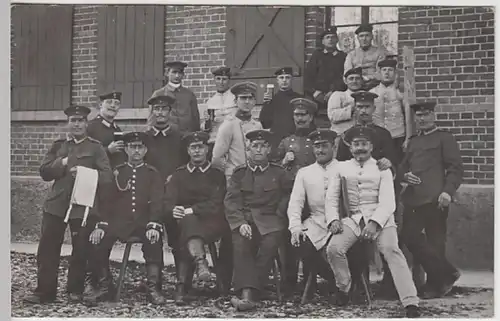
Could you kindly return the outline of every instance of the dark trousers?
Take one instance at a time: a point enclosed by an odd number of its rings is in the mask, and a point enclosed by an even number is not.
[[[64,222],[64,218],[44,212],[42,220],[42,231],[37,253],[37,264],[38,270],[36,294],[49,298],[55,298],[57,293],[57,283],[61,249],[67,224]],[[70,293],[83,294],[85,283],[85,278],[89,248],[89,244],[88,239],[97,221],[93,216],[89,216],[85,227],[81,227],[82,219],[70,219],[69,223],[72,239],[72,252],[69,261],[69,266],[67,286],[67,291]]]
[[[445,258],[445,251],[446,235],[447,231],[446,222],[448,214],[448,208],[442,210],[434,203],[412,208],[406,207],[403,216],[403,221],[402,240],[415,259],[421,264],[428,277],[428,285],[438,286],[449,279],[453,273],[457,272],[456,268]],[[425,235],[420,232],[425,229]]]
[[[284,270],[285,274],[283,279],[287,288],[292,289],[296,286],[298,274],[298,261],[301,259],[297,250],[291,243],[291,234],[289,231],[285,231],[283,234],[284,239],[282,245],[283,252],[280,252],[281,258],[281,264],[284,264]]]
[[[252,225],[252,237],[250,240],[242,236],[239,232],[239,228],[232,231],[234,270],[234,274],[233,278],[235,291],[239,291],[245,288],[249,288],[261,290],[268,280],[268,275],[278,251],[279,246],[283,243],[283,231],[272,232],[264,235],[261,235],[256,227]]]

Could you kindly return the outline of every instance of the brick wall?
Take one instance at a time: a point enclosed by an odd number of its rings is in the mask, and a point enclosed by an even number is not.
[[[480,184],[493,184],[494,180],[494,14],[492,8],[476,7],[401,7],[399,13],[399,49],[406,45],[414,47],[415,55],[415,75],[417,100],[434,100],[438,102],[437,112],[438,126],[448,129],[454,134],[460,146],[465,169],[465,183]]]
[[[321,41],[319,39],[319,34],[324,30],[325,24],[325,7],[311,6],[306,8],[306,15],[305,46],[305,61],[307,62],[316,48],[321,45]]]

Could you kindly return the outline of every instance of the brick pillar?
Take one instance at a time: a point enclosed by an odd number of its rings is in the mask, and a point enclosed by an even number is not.
[[[310,58],[313,52],[321,43],[318,38],[319,34],[324,30],[325,20],[325,7],[313,6],[307,6],[306,9],[306,16],[305,47],[305,61],[307,62]]]

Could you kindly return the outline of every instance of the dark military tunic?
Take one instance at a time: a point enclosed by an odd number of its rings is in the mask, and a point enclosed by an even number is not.
[[[281,163],[287,152],[294,152],[294,161],[288,163],[285,169],[291,172],[294,179],[300,168],[313,164],[316,161],[311,140],[307,137],[312,131],[316,130],[316,126],[313,124],[308,128],[300,128],[295,131],[295,133],[283,139],[278,147],[275,162]]]
[[[98,141],[103,145],[110,160],[110,164],[112,168],[127,161],[127,154],[123,151],[112,154],[107,149],[110,143],[114,141],[114,132],[122,132],[119,126],[114,123],[110,123],[100,116],[98,116],[92,120],[88,122],[87,132],[89,137],[91,137]]]
[[[208,163],[200,167],[196,167],[190,164],[179,167],[173,174],[166,187],[164,202],[164,212],[168,216],[167,223],[178,225],[175,236],[181,245],[185,244],[189,238],[196,236],[201,238],[207,243],[218,240],[223,234],[229,232],[229,227],[224,214],[224,208],[223,203],[226,190],[226,179],[223,172],[213,167]],[[193,214],[184,216],[184,218],[177,221],[173,218],[173,210],[175,206],[180,206],[193,209]]]
[[[344,51],[339,51],[335,54],[326,52],[324,49],[316,49],[313,53],[309,61],[306,66],[304,77],[305,92],[312,97],[313,93],[318,90],[325,94],[331,91],[343,91],[347,89],[343,79],[344,71],[344,63],[347,55]]]
[[[40,175],[44,181],[50,181],[54,180],[54,182],[43,207],[44,212],[64,218],[70,203],[74,181],[73,175],[69,172],[72,167],[77,166],[82,166],[98,170],[98,192],[101,185],[111,182],[112,177],[111,170],[108,158],[104,149],[100,142],[90,137],[85,137],[82,141],[78,142],[72,139],[61,139],[54,142],[44,159],[40,168]],[[85,207],[78,205],[74,205],[70,214],[70,219],[77,218],[83,218]],[[90,210],[89,215],[96,215],[98,212],[97,196],[94,205]],[[62,161],[64,157],[68,157],[68,162],[66,166],[63,166]]]
[[[282,139],[294,133],[295,127],[293,116],[293,108],[290,104],[290,101],[295,98],[301,97],[301,95],[291,90],[283,91],[279,90],[270,102],[264,104],[259,115],[259,119],[264,129],[269,129],[273,134],[271,144],[273,148],[276,148]]]
[[[382,158],[386,158],[395,166],[397,159],[397,154],[395,150],[393,141],[390,132],[386,129],[376,125],[372,124],[366,125],[375,130],[377,134],[373,146],[372,156],[375,160],[379,160]],[[344,140],[342,134],[336,157],[337,161],[343,161],[351,159],[352,157],[349,147]],[[362,125],[356,125],[352,127],[361,126]]]

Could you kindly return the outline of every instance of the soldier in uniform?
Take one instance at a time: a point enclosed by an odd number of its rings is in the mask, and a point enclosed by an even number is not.
[[[401,165],[397,181],[402,181],[407,184],[403,197],[404,206],[402,238],[405,245],[422,266],[428,276],[427,282],[423,292],[423,298],[429,298],[440,297],[446,295],[460,276],[460,272],[447,261],[445,254],[445,246],[447,231],[446,222],[452,197],[461,184],[464,170],[458,144],[452,134],[438,129],[435,124],[434,102],[412,104],[411,107],[415,113],[418,135],[411,137],[405,157]],[[426,236],[420,234],[424,228]]]
[[[279,90],[273,97],[269,91],[264,94],[264,99],[263,106],[260,112],[259,119],[264,129],[269,129],[273,135],[271,144],[273,152],[277,148],[282,139],[292,134],[295,130],[293,115],[293,109],[290,103],[292,100],[301,96],[301,95],[292,90],[293,78],[293,69],[290,67],[284,67],[277,70],[275,73]]]
[[[188,66],[185,62],[175,61],[166,63],[167,69],[166,77],[168,81],[167,85],[153,92],[151,99],[162,94],[164,96],[170,93],[175,97],[175,102],[172,106],[171,119],[170,118],[171,123],[177,125],[178,129],[181,133],[183,135],[187,133],[200,130],[200,116],[196,96],[192,91],[182,85],[182,81],[185,75],[184,69]]]
[[[205,245],[223,238],[220,250],[219,263],[222,270],[223,283],[225,293],[230,289],[232,274],[232,251],[229,226],[224,215],[224,198],[226,191],[226,180],[223,172],[213,167],[207,159],[209,134],[202,132],[194,132],[184,138],[190,158],[189,163],[178,168],[173,174],[166,187],[164,202],[164,212],[171,218],[167,221],[175,226],[169,228],[175,231],[178,257],[177,282],[176,291],[174,296],[177,304],[182,304],[187,290],[191,284],[185,284],[191,281],[189,273],[191,266],[195,265],[199,280],[207,281],[211,278],[205,253]]]
[[[386,57],[392,55],[384,48],[377,47],[372,45],[373,35],[373,26],[368,24],[362,24],[356,29],[355,33],[357,36],[360,47],[354,49],[347,54],[344,67],[347,70],[358,67],[363,68],[364,90],[369,90],[380,83],[379,75],[377,72],[377,63]]]
[[[99,96],[100,102],[99,109],[99,113],[97,117],[89,121],[87,131],[89,136],[99,141],[104,146],[110,160],[111,167],[114,168],[118,165],[126,162],[127,157],[123,150],[124,145],[122,140],[115,140],[116,135],[123,132],[115,122],[115,118],[118,113],[121,106],[121,92],[111,92]]]
[[[230,300],[236,309],[242,311],[249,310],[255,308],[256,296],[268,280],[268,274],[279,247],[283,240],[283,234],[286,229],[286,214],[287,202],[291,187],[291,181],[282,167],[268,162],[268,155],[270,151],[270,133],[263,130],[257,130],[247,133],[246,138],[250,141],[248,147],[249,159],[247,164],[237,167],[231,177],[224,203],[226,217],[230,226],[232,233],[234,264],[234,289],[239,295]]]
[[[345,52],[338,50],[337,45],[338,41],[337,28],[333,26],[323,31],[320,36],[323,47],[315,50],[306,66],[304,77],[305,91],[306,95],[312,98],[318,103],[319,107],[318,114],[316,118],[316,125],[319,127],[328,127],[327,109],[326,105],[332,93],[336,91],[344,91],[346,87],[343,79],[344,71],[352,68],[344,68],[344,64],[347,56]]]
[[[43,207],[42,231],[37,254],[38,275],[37,280],[38,285],[33,294],[26,297],[25,302],[35,304],[53,302],[56,298],[58,273],[61,249],[67,224],[63,221],[69,207],[77,166],[87,167],[98,171],[98,190],[105,184],[111,182],[112,176],[109,160],[103,147],[99,142],[87,136],[87,117],[90,112],[89,108],[82,106],[70,106],[64,111],[68,118],[68,135],[66,139],[60,139],[55,141],[45,156],[40,169],[40,175],[44,181],[54,181],[51,189]],[[87,265],[88,245],[88,238],[95,224],[98,220],[97,215],[99,212],[97,200],[90,211],[85,227],[81,227],[85,208],[79,205],[73,205],[68,219],[72,237],[72,251],[69,267],[67,289],[70,301],[79,301],[84,290],[85,280],[85,269]]]
[[[92,281],[97,282],[96,286],[88,287],[84,299],[88,302],[95,302],[106,297],[109,293],[113,293],[113,279],[107,268],[108,254],[117,240],[125,242],[132,236],[142,238],[142,251],[146,264],[148,300],[154,304],[164,304],[164,299],[161,293],[162,284],[163,252],[163,244],[162,240],[163,228],[161,221],[154,219],[161,215],[162,210],[163,182],[157,170],[152,166],[144,162],[144,157],[147,151],[146,141],[147,137],[145,133],[139,132],[132,132],[124,135],[125,150],[128,156],[128,162],[117,166],[114,172],[114,183],[110,195],[111,199],[104,209],[103,219],[97,223],[89,239],[93,247],[93,252],[89,259]]]
[[[232,174],[235,167],[246,164],[247,159],[245,134],[253,130],[262,129],[261,122],[252,119],[252,111],[256,103],[256,97],[257,85],[252,82],[242,82],[231,87],[231,91],[235,96],[235,101],[238,109],[234,116],[228,116],[224,121],[220,127],[217,135],[213,151],[212,162],[213,166],[224,171],[228,182]]]
[[[351,285],[351,276],[346,255],[347,251],[360,239],[370,242],[374,241],[378,249],[388,262],[400,300],[405,308],[407,317],[418,317],[419,313],[417,291],[413,282],[411,273],[404,256],[398,245],[398,239],[394,217],[395,206],[395,197],[392,172],[388,169],[380,170],[375,159],[370,155],[373,148],[373,143],[377,134],[373,128],[367,127],[355,127],[346,131],[344,139],[349,143],[351,152],[355,158],[337,164],[332,171],[325,198],[326,224],[333,235],[327,246],[327,257],[334,274],[339,291],[336,298],[336,304],[342,306],[348,304]],[[346,205],[347,217],[342,218],[340,214],[342,205],[341,200],[342,183],[345,179]]]

